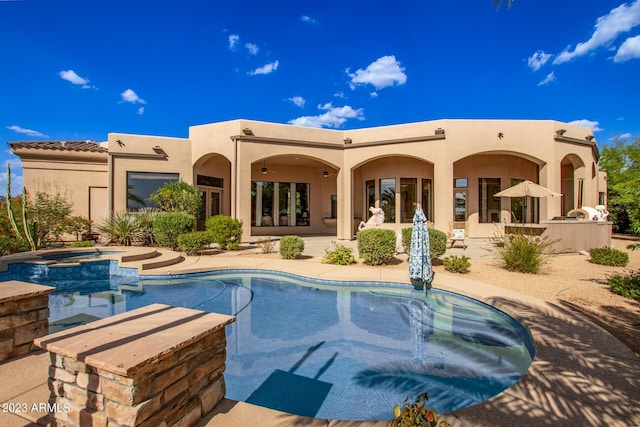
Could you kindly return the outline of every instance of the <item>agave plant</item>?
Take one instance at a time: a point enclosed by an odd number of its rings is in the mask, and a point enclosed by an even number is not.
[[[127,246],[131,246],[132,243],[141,241],[143,232],[140,220],[137,215],[133,215],[125,212],[119,213],[115,212],[102,223],[102,224],[97,227],[100,232],[108,237],[110,241],[119,245]]]
[[[153,222],[156,217],[161,213],[161,210],[156,208],[146,208],[146,207],[139,210],[135,215],[138,221],[140,229],[139,242],[142,246],[152,246],[156,245],[156,239],[153,230]]]

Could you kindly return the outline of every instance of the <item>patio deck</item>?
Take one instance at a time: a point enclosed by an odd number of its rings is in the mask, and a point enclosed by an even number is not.
[[[558,305],[487,284],[465,279],[457,275],[437,274],[434,283],[435,287],[463,294],[491,304],[518,319],[532,334],[536,348],[535,359],[529,370],[515,385],[483,403],[444,415],[451,426],[517,426],[578,425],[583,426],[618,425],[623,426],[640,425],[640,360],[621,342],[599,327]],[[155,270],[153,274],[174,274],[214,269],[250,268],[276,270],[325,279],[348,280],[376,280],[408,282],[407,271],[380,267],[354,266],[344,267],[319,263],[319,258],[332,243],[329,237],[305,238],[307,259],[289,261],[274,257],[242,256],[238,254],[190,257],[181,264]],[[24,404],[31,410],[33,403],[47,403],[49,394],[46,383],[49,358],[43,352],[0,365],[0,400],[3,410],[9,403]],[[388,421],[372,422],[339,421],[305,418],[282,413],[240,402],[224,400],[200,426],[333,426],[338,427],[385,426]],[[44,413],[30,410],[20,414],[0,411],[0,426],[21,426],[44,421]],[[484,239],[468,239],[469,248],[448,250],[447,255],[460,253],[470,257],[491,257]],[[340,242],[352,247],[356,242]]]

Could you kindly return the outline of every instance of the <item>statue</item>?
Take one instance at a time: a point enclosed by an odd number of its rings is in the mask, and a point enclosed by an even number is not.
[[[376,227],[384,223],[385,215],[383,209],[378,207],[378,208],[372,206],[368,209],[371,213],[371,217],[366,221],[368,222],[361,221],[358,227],[358,231],[368,228]]]

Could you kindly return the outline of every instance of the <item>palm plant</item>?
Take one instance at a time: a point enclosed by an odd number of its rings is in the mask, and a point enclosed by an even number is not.
[[[100,232],[108,237],[110,241],[119,245],[127,246],[131,246],[132,243],[140,241],[142,237],[142,231],[141,222],[137,216],[125,212],[119,213],[115,212],[100,225],[97,227]]]

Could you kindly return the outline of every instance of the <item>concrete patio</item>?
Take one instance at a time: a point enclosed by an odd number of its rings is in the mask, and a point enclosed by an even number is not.
[[[560,306],[487,284],[468,280],[458,275],[438,274],[433,286],[469,296],[488,303],[506,312],[521,322],[533,336],[536,352],[534,361],[529,370],[514,386],[483,403],[445,415],[451,426],[518,426],[522,425],[537,426],[557,425],[596,426],[602,425],[625,426],[640,425],[640,360],[623,344],[604,330]],[[148,274],[177,274],[195,271],[247,268],[278,270],[315,278],[339,280],[377,280],[408,283],[407,272],[403,269],[391,269],[382,267],[326,265],[319,261],[325,249],[331,247],[331,237],[305,237],[305,259],[287,261],[272,255],[243,256],[244,251],[187,258],[182,263],[152,270]],[[46,423],[46,409],[40,405],[48,402],[47,373],[49,362],[48,353],[31,355],[0,365],[0,426],[17,426]],[[386,426],[388,421],[370,422],[340,421],[304,418],[225,399],[200,425],[205,426],[334,426],[338,427],[363,426]],[[491,257],[484,239],[469,239],[467,249],[448,249],[447,255],[464,254],[470,258]],[[348,246],[355,246],[355,242],[339,242]]]

